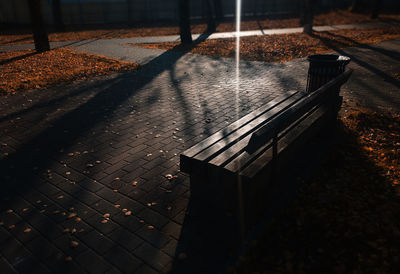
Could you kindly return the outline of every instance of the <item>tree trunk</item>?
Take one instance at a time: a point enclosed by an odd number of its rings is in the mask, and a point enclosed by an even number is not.
[[[304,5],[303,18],[303,32],[306,33],[311,34],[313,30],[312,31],[314,14],[314,9],[315,1],[313,0],[303,0]]]
[[[181,43],[184,44],[191,44],[192,42],[191,30],[190,29],[189,0],[179,0],[179,8],[178,6],[179,14],[179,19],[180,35]]]
[[[65,27],[63,23],[62,17],[62,13],[60,0],[53,0],[52,5],[53,17],[55,28],[55,30],[58,32],[63,32],[65,31]]]
[[[205,2],[206,10],[207,25],[207,29],[206,31],[207,33],[211,33],[215,32],[216,28],[216,23],[213,14],[213,9],[211,4],[211,0],[202,0]]]
[[[215,0],[213,1],[214,3],[214,7],[216,18],[217,21],[221,21],[222,20],[224,16],[223,17],[223,12],[221,0]]]
[[[35,48],[37,52],[41,52],[48,51],[50,48],[48,38],[43,20],[42,12],[41,7],[41,1],[39,0],[26,0],[28,1],[32,28],[34,41],[35,45]]]
[[[353,3],[349,10],[354,13],[359,12],[361,10],[362,0],[353,0]]]
[[[372,19],[378,18],[379,14],[381,8],[382,0],[374,0],[373,7],[371,8],[373,8],[371,16]]]
[[[132,24],[132,15],[131,17],[132,9],[132,5],[131,0],[126,0],[127,10],[127,17],[128,25],[131,26]]]

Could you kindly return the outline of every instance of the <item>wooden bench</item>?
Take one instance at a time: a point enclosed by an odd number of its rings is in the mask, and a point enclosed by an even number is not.
[[[209,208],[206,210],[212,210],[221,205],[225,213],[237,216],[243,226],[256,223],[267,205],[268,199],[274,199],[271,195],[274,184],[279,183],[278,176],[283,172],[290,172],[290,166],[287,166],[300,148],[304,147],[311,138],[325,129],[333,126],[342,102],[339,94],[341,85],[347,81],[353,70],[348,70],[312,93],[308,94],[297,91],[290,92],[287,96],[275,99],[183,152],[180,156],[180,170],[190,175],[191,200],[198,201],[200,208]]]

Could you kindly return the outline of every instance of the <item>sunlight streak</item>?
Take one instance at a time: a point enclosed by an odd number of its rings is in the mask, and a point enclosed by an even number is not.
[[[236,52],[235,56],[236,66],[236,93],[235,100],[236,116],[236,120],[240,119],[239,118],[240,104],[240,67],[239,69],[240,61],[240,35],[241,13],[241,0],[236,0]],[[239,213],[240,223],[241,237],[242,243],[244,240],[244,218],[243,201],[242,184],[239,174],[238,177],[237,185],[238,189],[238,199]]]

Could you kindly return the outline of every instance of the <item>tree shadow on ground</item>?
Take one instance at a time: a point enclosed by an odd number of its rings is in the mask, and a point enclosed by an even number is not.
[[[24,127],[15,126],[13,130],[9,128],[8,121],[4,120],[3,128],[9,136],[15,136],[23,144],[15,144],[15,151],[4,157],[0,160],[2,183],[2,194],[1,209],[5,210],[12,206],[22,212],[21,204],[30,204],[29,207],[34,206],[39,200],[48,206],[62,208],[58,211],[68,211],[68,208],[84,208],[95,216],[101,220],[101,212],[95,212],[87,206],[92,205],[93,199],[97,200],[101,197],[90,193],[84,189],[95,191],[96,187],[103,188],[97,183],[93,184],[93,175],[84,175],[85,163],[91,159],[85,157],[78,163],[71,163],[68,157],[60,156],[60,152],[66,151],[82,142],[82,137],[91,135],[91,131],[99,128],[106,118],[112,116],[121,105],[125,103],[142,88],[163,72],[171,67],[185,54],[166,52],[136,71],[122,74],[112,79],[89,85],[76,91],[73,95],[85,94],[94,90],[96,91],[94,95],[89,97],[85,102],[79,102],[75,108],[53,120],[50,126],[42,129],[37,128],[25,130]],[[62,229],[54,215],[50,211],[48,216],[38,217],[41,222],[34,222],[35,228],[45,235],[55,235],[60,236]],[[21,112],[12,114],[9,118],[25,114],[25,117],[29,117],[31,112],[43,106],[39,104]],[[128,115],[132,109],[140,109],[142,105],[136,102],[130,102],[130,106],[120,110]],[[82,213],[83,224],[93,228],[93,223],[89,220],[91,216],[86,216]],[[128,229],[133,229],[128,222],[124,219],[115,222]],[[56,99],[60,103],[69,99],[67,95]],[[51,106],[54,102],[51,98],[43,107]],[[34,219],[41,214],[35,211]],[[68,268],[56,270],[68,272]],[[62,221],[68,221],[65,215]],[[110,225],[116,223],[110,220]],[[65,264],[63,257],[59,258]],[[67,169],[66,163],[71,164]],[[120,198],[125,197],[121,193]]]
[[[22,60],[29,57],[39,54],[41,53],[39,52],[33,51],[35,52],[29,52],[31,53],[24,54],[11,58],[4,60],[0,62],[0,66],[2,65],[6,65],[12,62]]]
[[[392,51],[366,45],[361,44],[349,38],[331,33],[332,32],[324,32],[333,37],[328,39],[319,35],[315,31],[311,36],[318,39],[330,48],[341,54],[350,56],[353,63],[354,62],[360,66],[379,76],[389,83],[393,85],[398,88],[400,88],[400,81],[399,81],[378,68],[372,64],[368,63],[353,55],[346,53],[342,48],[350,46],[355,46],[368,49],[373,50],[397,60],[399,56],[398,52],[394,52]],[[349,44],[342,42],[337,39],[339,37],[349,42]]]

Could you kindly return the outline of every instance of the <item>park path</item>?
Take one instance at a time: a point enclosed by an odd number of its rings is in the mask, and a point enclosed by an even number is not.
[[[212,57],[168,51],[162,51],[137,71],[107,76],[2,98],[0,105],[0,180],[2,184],[0,195],[0,273],[121,273],[151,273],[175,271],[205,273],[211,270],[222,270],[230,247],[218,237],[226,228],[218,227],[209,220],[201,222],[187,215],[190,196],[188,177],[179,172],[179,153],[265,103],[288,94],[291,89],[304,89],[308,64],[304,58],[285,63],[240,62],[240,96],[235,96],[235,63],[233,59]],[[345,99],[380,109],[399,111],[400,99],[399,71],[400,39],[378,44],[346,49],[339,52],[353,57],[351,65],[355,72],[350,81],[343,89]]]
[[[149,49],[138,46],[127,45],[130,44],[153,43],[164,42],[180,42],[179,34],[171,36],[139,37],[116,39],[103,39],[78,41],[56,42],[50,43],[51,48],[66,47],[79,51],[84,52],[103,55],[109,57],[144,65],[164,53],[166,50]],[[367,23],[324,26],[315,26],[314,31],[331,31],[343,29],[363,29],[370,28],[385,27],[400,24],[397,22],[381,23]],[[298,33],[302,32],[304,28],[299,27],[295,28],[268,29],[260,30],[240,31],[240,37]],[[232,38],[236,37],[236,32],[221,32],[208,35],[202,34],[192,34],[193,40],[205,40],[227,38]],[[0,51],[34,49],[34,44],[24,44],[22,45],[0,46]]]

